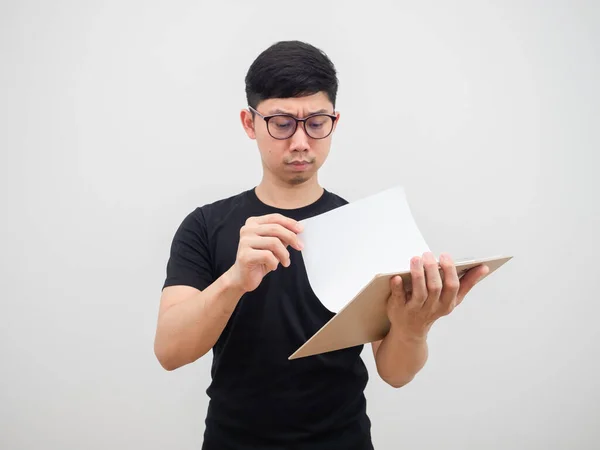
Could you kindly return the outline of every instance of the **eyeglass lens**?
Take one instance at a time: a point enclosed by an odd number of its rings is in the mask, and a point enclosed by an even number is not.
[[[296,130],[296,120],[291,117],[282,115],[270,118],[268,125],[268,131],[274,138],[281,139],[286,139],[293,135]],[[326,115],[317,115],[309,117],[304,123],[305,132],[311,137],[317,139],[324,138],[331,132],[333,124],[332,118]]]

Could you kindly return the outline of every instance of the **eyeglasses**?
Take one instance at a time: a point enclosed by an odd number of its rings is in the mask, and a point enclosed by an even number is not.
[[[280,140],[284,140],[289,138],[295,134],[299,123],[303,123],[304,130],[308,136],[314,139],[323,139],[329,136],[333,130],[334,124],[338,116],[321,113],[313,114],[303,119],[300,119],[288,114],[277,114],[266,116],[261,114],[249,105],[249,109],[265,120],[269,134],[274,138]]]

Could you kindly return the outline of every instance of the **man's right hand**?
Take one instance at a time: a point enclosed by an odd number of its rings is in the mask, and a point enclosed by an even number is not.
[[[240,239],[235,263],[229,270],[233,284],[244,292],[254,291],[260,284],[263,278],[270,272],[276,270],[279,264],[288,268],[290,264],[290,254],[286,247],[290,246],[299,251],[303,248],[297,234],[302,231],[302,225],[294,219],[288,218],[280,214],[271,214],[263,216],[249,218],[240,231]]]
[[[303,229],[297,221],[277,214],[249,218],[240,231],[240,239],[236,260],[229,270],[202,291],[190,286],[169,286],[163,290],[155,343],[155,353],[162,366],[168,370],[172,370],[197,360],[213,348],[241,297],[245,293],[257,289],[265,275],[274,270],[281,264],[285,267],[290,266],[290,257],[287,247],[291,246],[299,251],[303,248],[297,235]]]

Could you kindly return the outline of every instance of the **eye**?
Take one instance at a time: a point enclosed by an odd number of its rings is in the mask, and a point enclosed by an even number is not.
[[[326,121],[327,119],[323,117],[312,118],[308,123],[309,125],[312,129],[319,129],[326,125]]]
[[[275,117],[271,120],[270,124],[278,129],[282,130],[288,128],[292,126],[294,122],[293,119],[286,117]]]

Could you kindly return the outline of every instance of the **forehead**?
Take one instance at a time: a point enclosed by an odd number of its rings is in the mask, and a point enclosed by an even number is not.
[[[291,114],[298,117],[301,117],[319,112],[333,113],[333,106],[327,95],[320,91],[319,93],[303,97],[289,98],[273,98],[262,101],[257,107],[261,114],[268,115],[272,114],[285,113]]]

